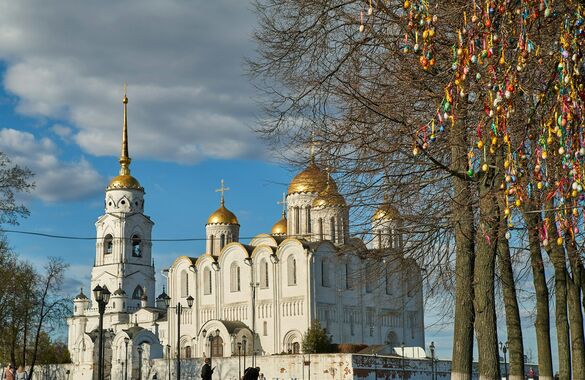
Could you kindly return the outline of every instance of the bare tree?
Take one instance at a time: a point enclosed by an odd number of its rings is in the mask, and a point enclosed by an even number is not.
[[[62,258],[50,257],[38,286],[38,303],[36,306],[38,313],[36,313],[34,343],[32,353],[29,374],[33,373],[37,358],[39,343],[44,330],[47,331],[52,325],[61,323],[69,313],[69,306],[65,298],[62,297],[60,293],[63,282],[65,272],[69,265],[64,262]]]

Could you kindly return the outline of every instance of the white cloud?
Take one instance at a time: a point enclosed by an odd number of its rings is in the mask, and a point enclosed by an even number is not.
[[[142,0],[120,2],[111,0],[102,2],[54,1],[50,7],[40,7],[35,2],[1,0],[0,5],[0,57],[7,65],[4,83],[6,90],[18,97],[17,110],[23,114],[53,119],[76,128],[72,138],[84,151],[93,155],[118,155],[122,112],[122,82],[127,81],[129,85],[129,107],[130,149],[133,156],[189,163],[208,157],[221,158],[261,157],[266,154],[250,127],[255,121],[254,91],[244,75],[242,65],[243,57],[252,54],[254,47],[250,37],[254,21],[248,1],[221,0],[208,2]]]
[[[59,160],[57,147],[53,141],[47,138],[36,139],[33,134],[12,129],[0,129],[0,150],[6,153],[14,163],[30,168],[35,174],[34,180],[36,187],[33,191],[32,195],[48,202],[52,202],[81,199],[94,194],[103,189],[96,188],[96,183],[105,183],[105,181],[89,163],[83,158],[76,162],[63,162]]]

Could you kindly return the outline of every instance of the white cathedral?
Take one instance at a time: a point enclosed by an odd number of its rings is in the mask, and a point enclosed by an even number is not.
[[[273,226],[270,233],[261,233],[246,243],[239,242],[239,218],[225,206],[223,180],[220,207],[209,216],[205,229],[206,251],[194,257],[180,256],[163,273],[167,280],[162,293],[155,299],[155,274],[151,238],[154,222],[144,212],[144,187],[130,174],[127,131],[127,97],[124,96],[123,136],[119,175],[111,180],[105,191],[105,212],[96,222],[96,250],[90,289],[106,286],[112,293],[103,318],[105,371],[107,377],[122,378],[124,372],[134,379],[137,368],[137,358],[222,357],[254,352],[258,355],[302,352],[302,339],[312,322],[317,319],[335,343],[424,347],[424,323],[421,269],[413,259],[404,258],[399,212],[385,200],[372,217],[372,240],[367,245],[360,239],[350,237],[348,205],[330,175],[320,168],[312,157],[307,168],[294,177],[289,186],[281,219]],[[98,307],[91,290],[85,295],[82,290],[75,298],[73,314],[68,320],[68,346],[77,373],[95,371],[98,354]],[[179,336],[177,311],[181,311]]]

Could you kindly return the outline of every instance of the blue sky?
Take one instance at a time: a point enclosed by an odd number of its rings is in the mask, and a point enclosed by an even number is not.
[[[88,2],[60,0],[43,7],[31,1],[0,0],[0,147],[14,162],[30,167],[36,174],[36,190],[24,198],[32,214],[14,229],[60,235],[91,237],[95,235],[94,221],[103,213],[103,194],[109,178],[117,175],[122,119],[123,82],[128,81],[129,136],[132,173],[146,189],[146,212],[155,222],[153,238],[202,238],[207,217],[219,206],[219,195],[214,191],[223,177],[231,190],[226,195],[226,204],[239,218],[242,238],[268,231],[280,217],[281,207],[277,203],[296,170],[279,163],[280,152],[272,152],[253,131],[260,111],[256,91],[246,78],[243,60],[254,55],[254,44],[250,37],[256,21],[248,1],[221,0],[205,2],[140,0]],[[48,256],[62,256],[72,265],[66,283],[72,295],[82,286],[87,287],[95,252],[92,240],[64,240],[9,234],[9,240],[16,253],[41,267]],[[166,267],[179,255],[197,255],[203,251],[203,242],[156,242],[153,247],[157,270]],[[435,340],[440,358],[449,358],[451,353],[451,327],[427,329],[427,343]],[[526,328],[528,345],[535,352],[533,330]],[[436,318],[427,310],[426,321],[431,325]]]

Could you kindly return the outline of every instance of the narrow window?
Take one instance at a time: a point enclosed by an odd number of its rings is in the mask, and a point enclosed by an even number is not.
[[[109,234],[105,236],[104,241],[104,254],[111,254],[113,249],[113,239],[111,234]]]
[[[235,262],[231,264],[230,273],[230,288],[231,292],[238,292],[241,290],[240,283],[240,268]]]
[[[142,287],[138,285],[133,292],[132,298],[138,300],[140,300],[144,294],[144,291]]]
[[[294,218],[295,225],[295,229],[294,234],[296,234],[296,235],[300,234],[300,209],[299,207],[295,207],[294,209],[295,213]]]
[[[293,286],[297,284],[296,267],[296,260],[293,256],[289,256],[287,260],[287,272],[288,284],[289,286]]]
[[[263,288],[267,288],[269,287],[268,274],[268,262],[264,259],[263,258],[260,262],[260,286]]]
[[[323,240],[324,236],[323,229],[323,219],[321,218],[318,219],[319,238],[321,240]]]
[[[209,236],[210,244],[210,252],[208,252],[212,255],[214,255],[214,247],[215,249],[214,240],[214,236],[213,234]]]
[[[263,324],[263,335],[266,336],[268,335],[268,330],[267,321],[264,321]]]
[[[132,256],[135,257],[141,257],[142,255],[141,240],[139,236],[137,235],[133,235],[132,238]]]
[[[189,292],[189,276],[187,271],[183,270],[180,277],[181,279],[181,297],[187,297]]]
[[[331,237],[331,241],[334,242],[336,241],[335,221],[333,217],[330,220],[330,225]]]
[[[309,235],[312,231],[311,224],[311,208],[309,205],[306,209],[306,226],[307,232]]]
[[[391,295],[393,294],[392,285],[392,279],[390,271],[386,267],[385,274],[385,287],[386,293],[387,295]]]
[[[380,231],[377,232],[378,248],[381,249],[385,247],[383,247],[382,238],[382,232]]]
[[[349,271],[350,266],[348,262],[346,262],[345,265],[345,285],[346,289],[350,289],[351,288],[350,277],[350,269]]]
[[[226,235],[222,234],[220,236],[220,251],[225,245],[225,236]]]
[[[365,267],[366,269],[364,276],[366,278],[364,278],[366,285],[366,293],[372,293],[373,289],[373,284],[374,286],[372,279],[373,276],[371,275],[375,269],[371,263],[366,263]]]
[[[207,266],[204,270],[204,295],[208,295],[212,293],[212,285],[211,270]]]
[[[321,274],[322,286],[324,287],[328,287],[330,286],[329,279],[329,271],[327,259],[323,258],[321,261]]]

